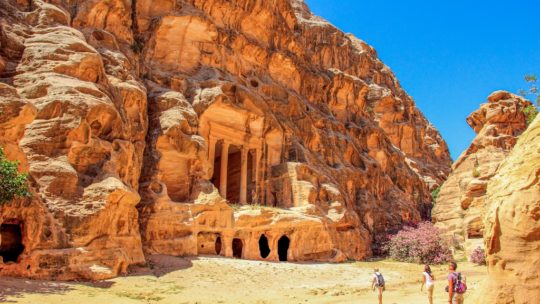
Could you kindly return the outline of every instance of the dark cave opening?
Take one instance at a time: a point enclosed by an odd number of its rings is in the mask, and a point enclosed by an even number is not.
[[[232,243],[233,253],[233,257],[236,258],[242,258],[243,244],[242,240],[237,238],[234,238]]]
[[[279,260],[282,261],[287,261],[288,259],[288,251],[290,243],[290,239],[286,236],[284,234],[278,241],[278,252]]]
[[[260,256],[263,258],[267,258],[271,251],[270,247],[269,246],[267,237],[264,234],[260,236],[259,241],[259,246]]]
[[[4,263],[9,262],[17,262],[20,255],[24,250],[24,246],[22,243],[22,233],[21,228],[19,224],[2,224],[0,227],[0,233],[1,237],[0,244],[0,255],[3,259]]]

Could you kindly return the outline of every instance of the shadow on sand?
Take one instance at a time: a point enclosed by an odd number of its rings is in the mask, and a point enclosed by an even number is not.
[[[78,286],[85,286],[93,288],[107,289],[112,287],[115,283],[114,279],[109,280],[86,282],[71,281],[71,282],[50,281],[34,280],[22,278],[10,277],[0,277],[0,303],[17,303],[16,299],[29,294],[49,294],[62,295],[74,290]],[[147,264],[143,266],[136,266],[132,267],[126,276],[153,276],[158,278],[172,272],[193,267],[192,261],[198,259],[195,257],[186,258],[161,255],[155,255],[153,256],[146,256]]]
[[[109,288],[115,283],[111,281],[81,282],[61,282],[49,281],[33,280],[21,278],[2,277],[0,281],[0,303],[17,303],[16,298],[23,296],[25,294],[65,294],[74,288],[75,285],[83,285],[96,288]]]
[[[128,276],[136,276],[147,275],[154,276],[158,278],[163,276],[169,273],[189,268],[193,266],[193,261],[199,259],[196,257],[178,257],[163,255],[151,255],[146,257],[147,264],[144,266],[136,266],[131,268],[129,272]]]

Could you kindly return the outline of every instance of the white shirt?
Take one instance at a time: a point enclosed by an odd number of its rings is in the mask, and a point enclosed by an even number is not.
[[[427,272],[423,272],[423,274],[426,280],[426,286],[429,286],[434,284],[432,277]]]

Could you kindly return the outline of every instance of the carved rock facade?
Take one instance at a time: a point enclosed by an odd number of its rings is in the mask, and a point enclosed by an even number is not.
[[[0,220],[10,232],[4,239],[17,240],[19,235],[24,249],[15,262],[0,264],[0,273],[32,277],[68,279],[82,278],[95,279],[110,277],[126,271],[129,265],[145,262],[143,252],[177,255],[216,254],[252,259],[337,261],[366,258],[378,244],[376,238],[429,215],[430,191],[448,175],[450,160],[446,145],[370,46],[312,15],[301,0],[256,1],[190,0],[87,1],[71,0],[29,1],[1,0],[0,83],[2,119],[0,123],[1,143],[10,157],[21,161],[21,169],[29,171],[34,197],[2,207]]]

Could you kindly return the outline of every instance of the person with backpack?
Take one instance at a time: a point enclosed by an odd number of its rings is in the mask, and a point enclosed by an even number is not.
[[[375,270],[374,268],[374,273],[372,283],[372,288],[374,292],[376,287],[377,287],[378,291],[378,296],[379,304],[383,304],[382,300],[383,292],[385,289],[385,283],[383,275],[380,273],[378,268],[376,268]]]
[[[464,304],[464,294],[467,289],[467,285],[460,272],[456,272],[457,266],[456,262],[450,262],[449,266],[448,283],[449,285],[445,288],[449,295],[448,303],[455,304]]]
[[[434,282],[435,278],[433,274],[429,265],[425,265],[423,274],[422,278],[421,293],[423,290],[423,288],[425,284],[428,295],[428,298],[429,304],[433,304],[433,298]]]

